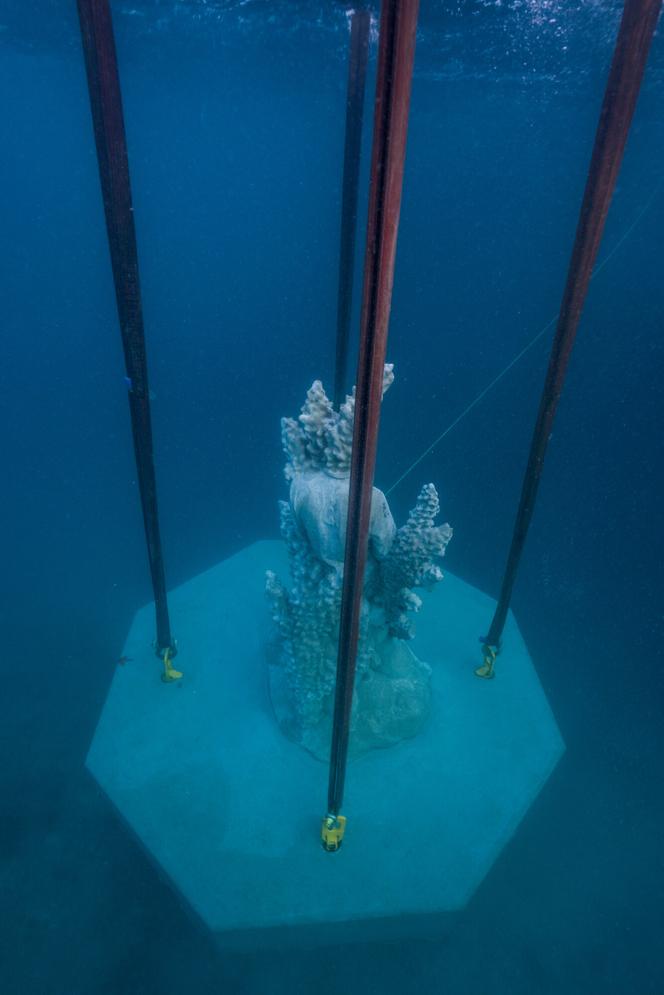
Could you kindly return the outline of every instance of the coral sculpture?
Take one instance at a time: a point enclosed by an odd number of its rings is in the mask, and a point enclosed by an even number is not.
[[[270,690],[277,719],[287,734],[322,759],[328,759],[334,694],[355,398],[354,390],[336,412],[320,381],[314,381],[298,419],[282,418],[282,443],[287,459],[285,475],[290,484],[290,500],[280,503],[281,531],[288,550],[291,578],[289,590],[269,570],[266,587],[278,631],[270,667]],[[415,735],[426,720],[430,704],[430,668],[413,654],[407,642],[413,635],[411,617],[423,604],[412,587],[430,588],[443,578],[438,563],[453,532],[448,524],[434,525],[440,506],[434,484],[424,486],[405,525],[397,530],[385,496],[377,487],[373,491],[352,718],[350,749],[353,755]],[[385,365],[383,394],[394,380],[393,366]]]

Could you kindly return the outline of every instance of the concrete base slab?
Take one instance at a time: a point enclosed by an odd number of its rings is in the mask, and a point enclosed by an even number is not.
[[[132,829],[195,912],[224,942],[241,946],[298,937],[296,942],[335,942],[357,936],[402,934],[410,923],[439,923],[466,904],[535,798],[565,748],[515,619],[509,615],[497,679],[483,682],[472,673],[479,660],[478,637],[490,621],[495,602],[475,588],[450,575],[425,599],[416,623],[415,653],[433,667],[433,710],[428,724],[419,737],[349,763],[344,810],[349,820],[343,847],[335,855],[319,847],[319,823],[326,810],[327,767],[282,736],[272,715],[267,686],[266,646],[273,632],[264,587],[266,568],[287,579],[286,551],[280,541],[258,542],[171,592],[170,611],[180,650],[175,665],[185,673],[181,682],[165,685],[151,645],[154,626],[153,605],[144,606],[135,616],[123,653],[131,659],[117,670],[88,755],[88,767]]]

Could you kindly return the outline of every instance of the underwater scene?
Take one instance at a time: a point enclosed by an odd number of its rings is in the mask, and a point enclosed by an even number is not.
[[[664,45],[656,0],[11,0],[0,0],[0,76],[3,95],[1,282],[4,356],[0,369],[2,485],[0,859],[0,995],[261,995],[441,992],[463,995],[661,995],[664,985],[659,919],[664,893],[664,656],[663,399]]]

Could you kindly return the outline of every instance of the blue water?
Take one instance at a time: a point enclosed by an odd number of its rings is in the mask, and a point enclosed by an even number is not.
[[[465,911],[445,938],[222,956],[140,850],[82,765],[134,611],[150,597],[119,341],[75,3],[5,0],[0,5],[0,85],[4,94],[0,294],[4,335],[0,370],[2,483],[0,861],[0,990],[4,995],[130,993],[442,992],[505,995],[662,992],[664,965],[659,929],[663,890],[661,758],[663,754],[662,411],[664,288],[662,280],[664,44],[656,37],[600,256],[616,251],[591,286],[550,449],[513,606],[566,742],[561,764]],[[330,2],[114,2],[113,8],[124,97],[151,374],[156,458],[168,582],[173,586],[258,538],[277,536],[276,500],[284,495],[278,417],[295,412],[315,376],[332,385],[347,33],[344,5]],[[557,313],[620,6],[608,0],[540,0],[456,3],[422,0],[389,350],[398,377],[384,404],[377,483],[386,489]],[[546,359],[551,329],[390,496],[396,517],[402,520],[423,481],[434,480],[455,533],[448,568],[493,595],[499,586]],[[364,152],[369,148],[376,45],[372,43]]]

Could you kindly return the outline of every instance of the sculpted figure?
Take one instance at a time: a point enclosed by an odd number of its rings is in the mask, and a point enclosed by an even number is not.
[[[348,499],[354,407],[354,391],[336,412],[319,381],[314,381],[298,419],[282,418],[282,442],[287,459],[285,474],[290,484],[289,502],[280,502],[281,530],[288,549],[291,581],[288,589],[269,571],[267,575],[267,589],[278,630],[269,667],[270,691],[277,718],[284,732],[323,760],[329,756]],[[383,492],[373,488],[368,557],[364,588],[350,743],[351,756],[415,735],[426,721],[430,704],[430,667],[415,656],[407,642],[412,636],[411,614],[420,610],[421,600],[411,588],[431,586],[443,578],[437,562],[453,533],[449,525],[434,525],[440,507],[434,485],[424,486],[406,524],[398,531]],[[385,365],[383,394],[394,380],[392,365]]]

